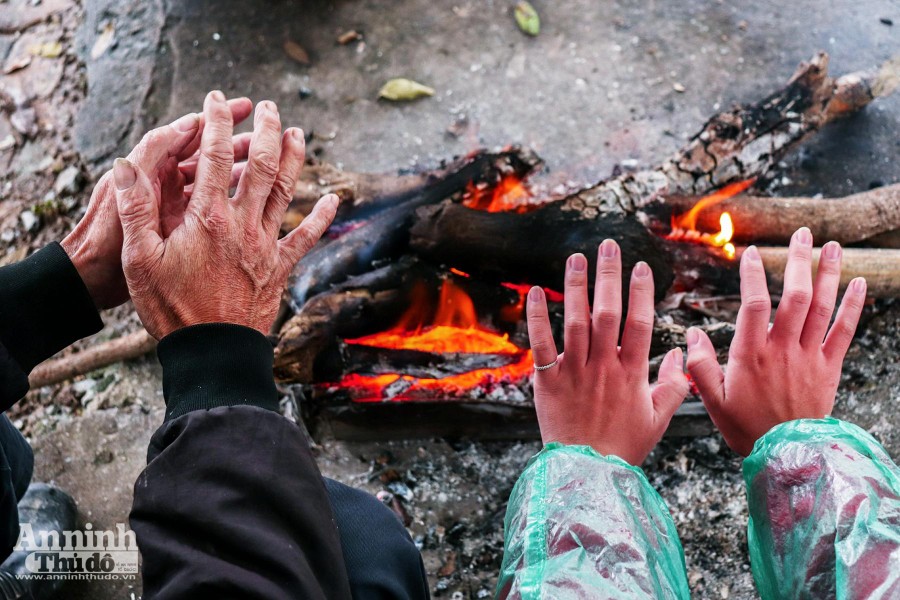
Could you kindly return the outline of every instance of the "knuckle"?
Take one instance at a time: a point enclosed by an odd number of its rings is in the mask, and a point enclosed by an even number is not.
[[[269,179],[274,179],[278,173],[278,159],[277,154],[272,148],[262,148],[250,155],[248,163],[252,172],[259,176]]]
[[[641,314],[629,315],[627,322],[628,327],[633,330],[640,332],[646,332],[652,330],[655,324],[655,318],[651,315],[645,314]]]
[[[620,273],[620,266],[613,264],[601,263],[598,272],[601,277],[618,277]]]
[[[568,333],[573,334],[586,334],[589,329],[589,322],[585,319],[578,317],[574,317],[572,318],[566,318],[565,323],[565,328]]]
[[[530,345],[532,350],[533,354],[542,355],[551,355],[556,352],[556,348],[552,344],[547,341],[542,339],[543,340],[533,340]]]
[[[789,305],[798,306],[808,306],[812,300],[812,294],[811,290],[804,288],[792,288],[785,291],[781,300]]]
[[[824,318],[830,318],[833,312],[833,305],[829,303],[823,302],[817,302],[812,305],[810,310],[813,315]]]
[[[294,183],[292,177],[280,170],[276,175],[272,190],[273,197],[279,202],[282,203],[292,197],[292,190]]]
[[[222,140],[214,140],[205,147],[201,149],[201,155],[214,165],[218,167],[225,167],[229,166],[233,159],[233,149],[231,145]]]
[[[620,320],[620,312],[610,308],[600,308],[595,313],[595,320],[604,326],[613,326]]]
[[[742,306],[751,312],[755,313],[767,311],[771,310],[771,305],[769,297],[763,294],[752,294],[742,302]]]

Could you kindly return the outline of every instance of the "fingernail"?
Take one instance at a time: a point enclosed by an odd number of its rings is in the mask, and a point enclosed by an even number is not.
[[[536,286],[531,288],[528,295],[528,301],[534,303],[538,303],[542,301],[544,297],[544,293],[541,287]]]
[[[210,98],[215,101],[218,102],[224,102],[226,99],[224,95],[221,91],[217,90],[215,90],[210,93]]]
[[[674,354],[673,358],[675,367],[680,371],[683,370],[683,353],[680,348],[676,348]]]
[[[689,349],[694,346],[699,342],[699,331],[694,328],[689,328],[686,333],[686,342]]]
[[[330,194],[325,197],[325,203],[327,207],[332,208],[336,208],[340,201],[340,197],[335,194]]]
[[[867,283],[865,278],[860,277],[856,278],[851,282],[850,287],[855,293],[860,294],[865,294],[867,287]]]
[[[189,114],[181,117],[172,123],[172,127],[177,131],[184,133],[192,131],[197,128],[199,121],[199,115],[195,113]]]
[[[304,134],[302,130],[298,128],[291,128],[291,135],[294,140],[298,142],[305,142],[305,138]]]
[[[747,260],[755,261],[759,261],[761,260],[759,252],[757,247],[751,245],[744,251],[743,255],[746,256]]]
[[[136,172],[130,162],[125,159],[119,158],[114,161],[113,171],[115,183],[118,190],[123,191],[132,187],[136,180]]]
[[[647,277],[652,273],[647,263],[643,261],[639,261],[634,268],[634,275],[640,278],[645,278]]]
[[[601,257],[608,258],[612,258],[618,255],[619,251],[618,244],[614,241],[610,239],[606,239],[601,243],[600,248],[600,253]]]
[[[805,246],[811,246],[813,242],[813,238],[810,230],[806,227],[802,227],[796,231],[796,238],[799,243]]]
[[[586,259],[583,255],[579,254],[573,254],[569,259],[569,266],[573,272],[581,272],[585,271],[587,267],[587,263]]]
[[[830,241],[823,247],[822,252],[822,257],[831,260],[835,260],[840,259],[842,252],[840,244],[834,241]]]

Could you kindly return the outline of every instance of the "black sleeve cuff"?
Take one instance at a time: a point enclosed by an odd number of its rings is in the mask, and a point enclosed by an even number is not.
[[[61,245],[54,242],[22,261],[0,269],[0,341],[26,375],[36,365],[77,340],[98,332],[103,325],[92,299],[79,274]]]
[[[273,348],[268,339],[257,330],[233,324],[216,323],[197,325],[178,330],[165,337],[158,345],[157,353],[163,368],[163,391],[167,407],[165,421],[171,420],[195,410],[205,410],[222,406],[249,405],[277,412],[279,408],[278,397],[273,374]]]

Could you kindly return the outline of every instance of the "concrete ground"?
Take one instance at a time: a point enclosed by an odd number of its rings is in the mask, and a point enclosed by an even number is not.
[[[543,19],[539,37],[524,37],[512,20],[513,1],[397,2],[196,0],[131,2],[55,0],[67,6],[62,23],[77,21],[72,60],[60,77],[81,91],[60,99],[75,115],[59,127],[73,132],[63,143],[86,170],[95,177],[152,125],[198,109],[208,89],[278,102],[285,125],[297,125],[314,134],[309,151],[349,170],[368,171],[423,168],[481,145],[528,144],[546,158],[551,176],[576,181],[601,179],[623,160],[651,165],[679,147],[710,115],[737,101],[755,101],[784,83],[798,63],[822,48],[831,54],[834,74],[871,67],[900,52],[900,8],[891,0],[756,2],[686,0],[675,2],[532,1]],[[402,444],[349,444],[325,440],[320,457],[323,472],[372,491],[387,489],[408,498],[412,533],[421,544],[435,597],[481,598],[490,596],[502,546],[501,522],[506,496],[535,444],[492,444],[419,439]],[[83,518],[101,528],[127,519],[131,485],[143,465],[147,441],[161,418],[160,375],[154,360],[146,359],[90,375],[97,389],[44,390],[33,395],[42,405],[29,420],[36,453],[36,478],[57,482],[76,496]],[[683,539],[695,598],[755,598],[745,547],[746,514],[738,464],[716,437],[665,443],[647,463],[647,473],[669,503]],[[785,162],[771,191],[837,196],[900,180],[900,94],[818,134]],[[894,458],[900,456],[897,353],[898,307],[884,302],[851,353],[840,401],[840,414],[863,424],[886,442]],[[38,188],[46,146],[30,142],[15,148],[7,181]],[[399,106],[375,99],[385,80],[402,75],[436,88],[435,96]],[[85,587],[73,591],[75,597],[107,599],[139,596],[139,583]],[[134,326],[125,309],[108,315],[105,335]],[[285,41],[298,42],[309,54],[309,65],[301,65],[284,54]],[[115,42],[94,58],[97,39],[112,24]],[[335,38],[350,29],[361,32],[363,40],[340,46]],[[52,405],[64,396],[74,408],[59,418]],[[9,52],[14,36],[0,36],[0,54]],[[0,139],[9,124],[0,118]]]

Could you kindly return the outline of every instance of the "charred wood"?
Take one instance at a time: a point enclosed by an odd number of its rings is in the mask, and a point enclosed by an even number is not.
[[[634,218],[612,213],[588,222],[575,212],[565,210],[561,204],[553,203],[527,213],[500,212],[496,213],[474,210],[456,203],[446,202],[439,205],[419,208],[411,233],[410,247],[418,255],[433,262],[460,269],[491,281],[526,282],[556,289],[562,288],[566,258],[572,253],[584,252],[589,262],[588,274],[592,285],[596,266],[596,249],[605,238],[615,239],[621,247],[623,262],[623,281],[627,291],[631,268],[640,260],[646,260],[655,274],[657,299],[661,298],[673,279],[673,270],[670,256],[663,249],[659,240]]]
[[[523,177],[538,165],[528,158],[532,156],[515,147],[498,153],[480,152],[454,162],[441,177],[430,178],[427,184],[411,197],[376,214],[356,228],[335,239],[320,243],[297,264],[290,285],[290,293],[295,311],[311,296],[323,291],[333,284],[354,275],[370,270],[377,261],[396,260],[408,250],[409,232],[416,208],[436,203],[460,193],[472,182],[497,180],[502,173],[511,172]]]

